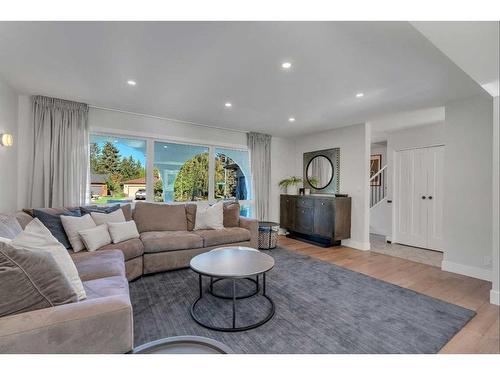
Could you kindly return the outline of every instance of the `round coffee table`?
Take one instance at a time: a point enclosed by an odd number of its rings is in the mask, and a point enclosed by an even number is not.
[[[229,332],[237,332],[244,331],[256,328],[264,324],[274,316],[275,310],[275,306],[272,300],[266,293],[266,273],[274,267],[274,259],[269,255],[256,251],[228,247],[216,251],[212,251],[195,256],[190,262],[190,268],[199,275],[199,296],[191,307],[191,316],[197,323],[206,328],[218,331]],[[210,292],[212,292],[214,282],[220,279],[228,279],[232,280],[232,295],[229,297],[232,301],[232,326],[216,326],[205,323],[196,315],[196,305],[203,299],[203,276],[210,277]],[[264,318],[254,324],[236,327],[236,300],[243,300],[257,294],[260,289],[259,280],[259,275],[262,275],[262,295],[270,304],[270,311]],[[256,292],[249,295],[239,296],[236,295],[236,282],[240,279],[246,279],[256,276]],[[214,297],[227,299],[229,296],[223,296],[211,293]]]
[[[132,354],[233,354],[232,350],[224,344],[218,341],[206,337],[194,336],[177,336],[175,337],[169,337],[147,343],[133,349]]]

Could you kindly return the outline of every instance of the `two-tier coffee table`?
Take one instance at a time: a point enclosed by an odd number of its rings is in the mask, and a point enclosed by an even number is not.
[[[227,247],[195,256],[190,263],[191,269],[199,275],[199,296],[191,307],[191,315],[197,323],[206,328],[218,331],[229,332],[235,332],[244,331],[259,327],[269,321],[273,316],[275,312],[275,306],[273,301],[266,293],[266,273],[274,267],[274,260],[271,256],[255,250],[235,247]],[[205,323],[197,316],[196,309],[197,304],[203,299],[203,276],[210,277],[210,285],[207,292],[218,298],[227,299],[232,299],[232,324],[227,326],[215,326]],[[258,294],[260,290],[260,275],[262,275],[262,294],[258,295],[266,298],[270,305],[270,309],[264,318],[253,324],[244,326],[236,326],[237,307],[236,300],[242,301]],[[236,285],[237,281],[243,279],[250,279],[256,284],[256,292],[238,296],[236,293]],[[228,279],[232,280],[232,294],[229,296],[220,295],[213,292],[213,286],[217,281]],[[255,281],[251,278],[255,276]]]

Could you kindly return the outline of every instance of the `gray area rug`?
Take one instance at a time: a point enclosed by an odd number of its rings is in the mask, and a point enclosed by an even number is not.
[[[275,258],[276,267],[267,274],[267,293],[276,303],[276,314],[268,323],[254,330],[236,333],[224,333],[205,329],[194,322],[189,313],[190,307],[198,294],[198,276],[192,271],[187,269],[146,276],[129,284],[134,313],[135,346],[168,336],[187,335],[196,335],[209,337],[225,343],[236,353],[436,353],[475,315],[473,311],[396,286],[353,271],[281,248],[266,252]],[[222,325],[231,323],[231,301],[222,300],[206,294],[197,307],[197,311],[208,323]],[[256,296],[245,300],[237,300],[238,325],[253,323],[265,315],[270,304],[262,297]],[[247,280],[238,283],[238,292],[243,293],[253,287]],[[223,281],[216,286],[219,293],[229,293],[229,284]],[[204,286],[209,287],[207,278]]]

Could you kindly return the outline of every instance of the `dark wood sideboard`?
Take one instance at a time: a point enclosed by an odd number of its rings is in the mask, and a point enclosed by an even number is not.
[[[289,232],[289,237],[300,239],[326,247],[331,246],[339,246],[341,240],[350,238],[351,218],[351,197],[338,197],[327,195],[286,195],[282,194],[280,198],[280,226]]]

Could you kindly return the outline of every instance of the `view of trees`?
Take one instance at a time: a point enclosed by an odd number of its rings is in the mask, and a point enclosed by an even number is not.
[[[209,154],[206,152],[195,156],[184,163],[176,177],[174,184],[174,197],[175,201],[183,201],[204,200],[208,199],[208,172]],[[234,196],[237,184],[236,173],[234,169],[228,169],[224,167],[235,163],[231,159],[222,155],[216,156],[215,173],[215,198],[219,199]]]
[[[96,143],[91,143],[90,148],[90,161],[91,173],[96,174],[103,174],[107,175],[107,181],[108,189],[112,191],[113,194],[118,194],[122,193],[122,186],[123,182],[129,180],[146,176],[145,175],[145,168],[139,160],[135,160],[132,156],[126,157],[121,157],[118,148],[110,142],[106,142],[102,148]]]

